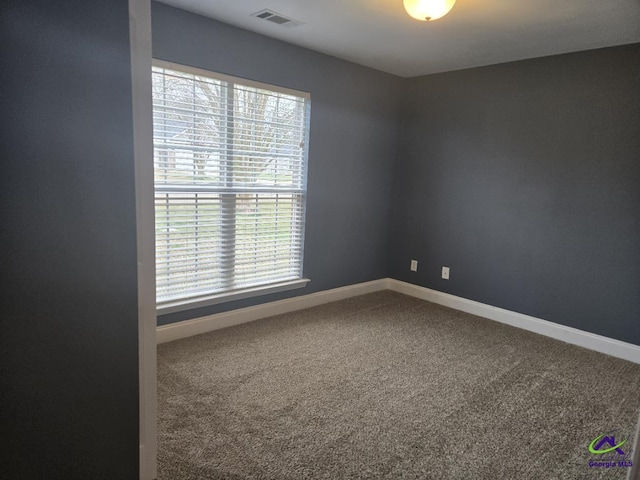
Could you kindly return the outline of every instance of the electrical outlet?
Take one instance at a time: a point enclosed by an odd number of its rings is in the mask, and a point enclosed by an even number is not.
[[[449,267],[443,266],[442,269],[442,279],[446,279],[447,280],[449,279],[450,271]]]
[[[418,266],[418,261],[416,260],[411,260],[410,266],[410,270],[414,272],[417,272]]]

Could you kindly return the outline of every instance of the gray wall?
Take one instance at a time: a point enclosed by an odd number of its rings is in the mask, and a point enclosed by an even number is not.
[[[4,479],[138,479],[138,377],[135,206],[130,83],[128,1],[67,0],[63,2],[4,0],[0,9],[1,125],[0,200],[2,303],[0,334],[0,476]]]
[[[402,79],[243,30],[155,2],[152,7],[153,33],[153,53],[156,58],[304,91],[311,92],[311,115],[306,233],[304,264],[304,273],[312,282],[304,289],[163,316],[159,320],[160,324],[279,299],[387,277],[388,221],[390,216],[391,176],[396,153],[398,96]]]
[[[640,94],[640,44],[636,44],[415,78],[404,82],[403,116],[396,173],[393,228],[389,270],[394,278],[640,345]],[[451,280],[439,279],[442,265],[451,266]],[[419,272],[409,272],[409,261],[419,259]]]
[[[388,276],[640,345],[640,230],[638,210],[640,204],[639,45],[632,45],[544,58],[410,79],[401,79],[156,3],[152,4],[155,58],[312,92],[305,273],[313,282],[305,289],[163,316],[158,321],[162,324]],[[443,264],[452,268],[449,282],[439,279]],[[411,273],[408,267],[410,258],[419,259],[419,272]]]

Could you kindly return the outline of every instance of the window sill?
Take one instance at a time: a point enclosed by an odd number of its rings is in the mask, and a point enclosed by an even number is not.
[[[299,279],[290,281],[229,291],[204,297],[199,297],[194,299],[180,300],[172,302],[167,302],[157,306],[156,311],[157,315],[163,315],[176,312],[194,309],[217,304],[285,291],[306,287],[310,279]]]

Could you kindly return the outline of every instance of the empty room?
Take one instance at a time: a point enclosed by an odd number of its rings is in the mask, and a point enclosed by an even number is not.
[[[3,479],[209,479],[639,479],[640,351],[640,4],[635,0],[590,1],[398,0],[300,2],[292,0],[132,0],[8,1],[2,7],[3,122],[2,203],[4,293],[1,338]]]

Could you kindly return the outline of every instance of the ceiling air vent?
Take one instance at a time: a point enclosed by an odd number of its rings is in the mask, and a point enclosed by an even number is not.
[[[293,20],[271,10],[265,9],[250,15],[274,23],[278,25],[289,26],[297,26],[302,24],[303,22]]]

